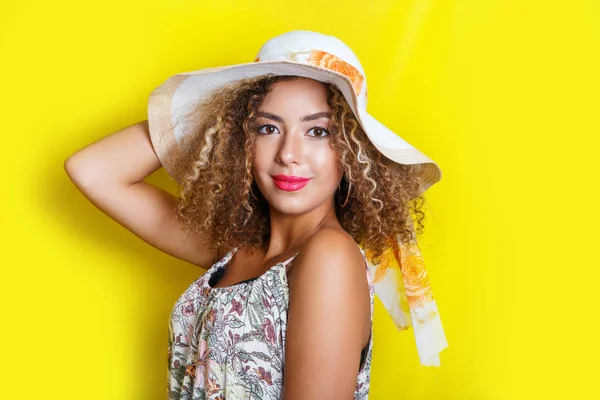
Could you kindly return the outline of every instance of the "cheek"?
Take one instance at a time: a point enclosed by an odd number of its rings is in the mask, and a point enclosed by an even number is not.
[[[328,180],[340,180],[343,172],[339,167],[337,161],[338,159],[338,155],[336,151],[327,146],[320,146],[320,147],[311,149],[309,156],[313,167],[316,172],[324,173],[324,178]]]
[[[265,148],[265,146],[258,143],[255,143],[253,151],[254,156],[252,162],[253,170],[261,170],[265,167],[268,156],[268,149]]]

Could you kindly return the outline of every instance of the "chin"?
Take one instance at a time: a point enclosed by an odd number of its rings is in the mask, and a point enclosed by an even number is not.
[[[286,214],[294,215],[295,214],[302,214],[312,210],[319,206],[312,202],[308,203],[306,198],[291,198],[284,195],[275,194],[274,196],[269,196],[267,199],[271,208],[281,213]]]
[[[269,202],[270,208],[284,214],[301,214],[311,209],[311,207],[307,207],[307,205],[299,204],[299,202],[295,202],[278,199],[272,202]]]

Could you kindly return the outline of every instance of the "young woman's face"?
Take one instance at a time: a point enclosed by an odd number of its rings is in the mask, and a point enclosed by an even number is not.
[[[299,214],[311,211],[319,207],[328,207],[334,193],[340,182],[343,172],[337,165],[337,154],[330,144],[331,140],[328,129],[330,108],[327,103],[325,87],[319,82],[308,78],[300,78],[289,81],[281,81],[274,84],[258,110],[253,173],[259,189],[273,209],[285,214]],[[294,182],[299,179],[303,181]]]

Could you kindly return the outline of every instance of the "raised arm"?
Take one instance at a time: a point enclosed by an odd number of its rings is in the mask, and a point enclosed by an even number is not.
[[[66,159],[64,166],[68,175],[84,196],[107,215],[149,244],[166,253],[206,269],[217,259],[217,251],[207,249],[197,245],[197,241],[183,233],[174,208],[175,196],[145,181],[146,177],[161,167],[150,140],[147,120],[126,127],[84,147]]]
[[[370,298],[365,261],[352,237],[336,230],[327,228],[319,231],[309,238],[296,258],[290,274],[290,301],[286,334],[283,400],[301,400],[316,399],[353,400],[359,371],[361,350],[368,342],[370,331]]]

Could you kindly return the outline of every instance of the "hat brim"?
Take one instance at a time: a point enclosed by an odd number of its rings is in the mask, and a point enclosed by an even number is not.
[[[398,163],[415,165],[415,171],[423,180],[422,192],[441,179],[441,170],[435,162],[373,117],[363,108],[358,106],[358,101],[351,80],[343,74],[322,67],[290,61],[277,60],[246,63],[180,73],[170,77],[162,84],[150,93],[148,107],[148,120],[151,141],[161,163],[167,172],[178,182],[181,178],[172,166],[172,159],[177,156],[183,139],[190,130],[185,116],[191,111],[195,105],[202,101],[215,90],[243,78],[249,78],[267,74],[284,75],[296,75],[334,84],[339,88],[373,145],[385,156]]]

